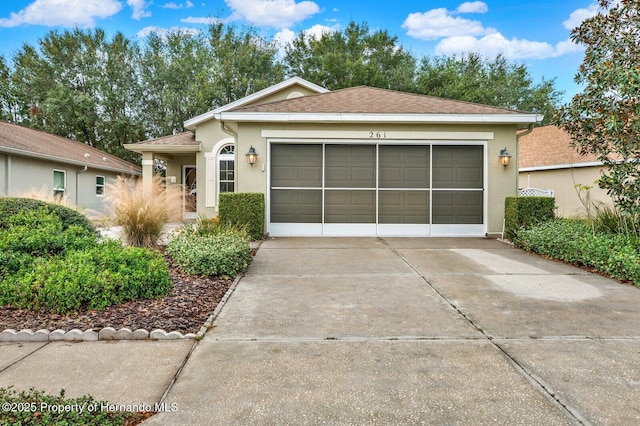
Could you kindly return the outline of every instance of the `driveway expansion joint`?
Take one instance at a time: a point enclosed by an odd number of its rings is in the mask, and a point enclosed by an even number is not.
[[[397,256],[408,266],[446,303],[454,310],[489,342],[497,350],[503,354],[516,371],[530,383],[537,390],[570,418],[579,424],[584,425],[590,424],[580,414],[577,410],[573,408],[560,396],[546,382],[519,363],[517,359],[504,348],[495,341],[495,338],[486,332],[472,319],[448,298],[438,289],[411,263],[400,253],[386,242],[383,238],[378,238],[382,243]]]

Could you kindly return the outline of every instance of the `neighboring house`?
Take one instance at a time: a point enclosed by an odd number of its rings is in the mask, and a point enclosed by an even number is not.
[[[141,176],[141,168],[135,165],[83,143],[44,132],[0,121],[0,196],[20,196],[31,192],[46,191],[49,195],[66,197],[68,201],[83,208],[103,214],[106,208],[103,204],[107,184],[114,181],[117,176]]]
[[[520,137],[519,152],[519,188],[536,188],[544,190],[553,190],[558,208],[558,215],[566,217],[584,216],[586,211],[581,199],[586,200],[587,195],[592,203],[603,203],[613,205],[612,200],[603,189],[599,188],[596,182],[607,168],[592,154],[581,156],[571,144],[571,138],[569,134],[558,127],[549,125],[535,128],[531,133]],[[588,191],[582,190],[579,197],[577,187],[593,187]]]
[[[186,133],[124,146],[142,154],[143,178],[147,184],[152,179],[155,158],[167,160],[167,182],[188,185],[184,199],[196,197],[195,211],[185,211],[185,218],[200,214],[216,216],[219,193],[228,191],[265,193],[266,202],[266,231],[271,235],[442,236],[498,236],[502,230],[505,197],[517,194],[517,163],[503,168],[498,157],[504,148],[515,155],[517,150],[516,129],[542,120],[540,115],[481,105],[368,87],[359,87],[330,91],[299,78],[292,78],[249,96],[186,121]]]

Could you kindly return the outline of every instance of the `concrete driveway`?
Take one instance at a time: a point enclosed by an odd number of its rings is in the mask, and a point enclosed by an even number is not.
[[[151,417],[149,424],[546,424],[639,424],[640,412],[640,289],[531,255],[494,240],[476,239],[278,238],[264,241],[247,273],[210,330],[195,349],[165,401],[178,409]]]

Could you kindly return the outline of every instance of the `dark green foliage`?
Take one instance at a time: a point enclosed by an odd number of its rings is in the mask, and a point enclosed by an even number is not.
[[[632,281],[636,286],[640,286],[640,248],[635,239],[620,234],[600,233],[593,234],[590,226],[587,222],[565,219],[556,219],[528,227],[519,231],[514,241],[518,246],[524,249],[578,265],[589,267],[605,273],[616,279]]]
[[[17,210],[17,213],[3,217],[3,225],[0,229],[0,304],[36,310],[43,309],[58,313],[66,313],[84,309],[100,309],[132,299],[158,297],[167,293],[171,286],[167,264],[159,253],[142,249],[122,248],[118,241],[98,242],[95,234],[76,225],[70,225],[65,229],[59,216],[45,205],[35,209]]]
[[[197,275],[226,276],[234,276],[245,271],[251,260],[249,238],[246,232],[236,230],[229,226],[225,226],[218,229],[213,234],[202,234],[194,228],[186,228],[171,240],[167,248],[167,252],[186,273]]]
[[[66,398],[64,388],[59,395],[50,395],[32,388],[28,391],[17,392],[11,389],[0,388],[0,404],[8,409],[0,410],[0,425],[7,425],[11,424],[28,426],[35,425],[81,425],[106,426],[132,424],[144,420],[145,417],[138,413],[122,412],[109,412],[102,408],[109,404],[105,401],[98,401],[88,395],[77,398]],[[49,407],[83,407],[82,413],[80,409],[66,411],[64,410],[45,409]]]
[[[640,70],[638,66],[640,58],[640,5],[639,1],[623,0],[619,1],[598,0],[602,12],[583,21],[571,34],[572,41],[585,47],[584,59],[574,79],[583,89],[569,103],[558,110],[555,122],[571,135],[573,143],[580,154],[595,154],[608,169],[597,182],[613,199],[617,207],[628,214],[640,214],[640,169],[636,160],[640,157],[640,108],[637,100],[640,89]]]
[[[219,199],[219,216],[221,222],[225,222],[245,228],[253,240],[259,240],[264,237],[265,215],[265,207],[264,194],[260,193],[221,193]]]
[[[48,203],[34,199],[24,198],[0,197],[0,228],[6,228],[9,220],[10,222],[12,216],[26,210],[32,210],[41,208],[45,208],[47,212],[53,212],[60,218],[63,231],[73,225],[80,227],[97,236],[97,231],[88,218],[75,210],[61,205]]]
[[[461,56],[424,58],[417,73],[416,92],[427,95],[447,98],[543,114],[544,118],[543,124],[548,124],[552,118],[564,92],[555,89],[555,80],[543,80],[539,84],[534,82],[525,64],[508,61],[502,54],[493,59],[483,57],[475,52]]]
[[[555,218],[555,199],[551,197],[507,197],[505,201],[505,233],[507,238],[513,240],[520,228]]]

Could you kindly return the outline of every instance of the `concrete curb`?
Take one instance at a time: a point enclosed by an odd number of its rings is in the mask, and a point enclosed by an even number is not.
[[[144,329],[140,329],[132,330],[128,328],[122,328],[118,330],[112,327],[106,327],[99,330],[90,329],[83,331],[79,329],[74,329],[67,331],[58,329],[51,331],[46,329],[42,329],[35,331],[28,329],[21,330],[9,329],[0,332],[0,343],[7,342],[39,342],[72,341],[76,342],[85,341],[139,340],[168,340],[191,339],[201,339],[209,328],[211,328],[215,319],[228,299],[235,289],[241,277],[239,274],[211,314],[197,333],[190,333],[184,334],[177,331],[172,331],[168,332],[162,329],[155,329],[150,332]]]

